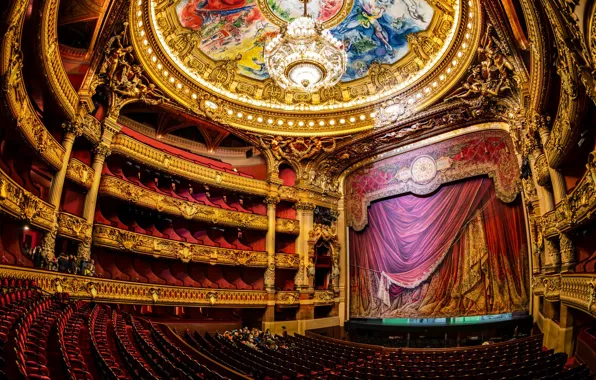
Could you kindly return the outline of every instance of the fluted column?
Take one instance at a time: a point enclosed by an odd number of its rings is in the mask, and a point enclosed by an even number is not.
[[[267,206],[268,228],[266,235],[266,243],[267,261],[268,263],[264,278],[265,287],[268,292],[275,292],[275,271],[276,267],[275,260],[275,238],[276,216],[276,206],[280,199],[279,197],[271,196],[265,199],[264,202]]]
[[[72,121],[62,124],[65,131],[62,142],[65,152],[63,158],[62,165],[59,171],[55,173],[49,191],[48,202],[56,207],[56,213],[59,208],[66,175],[74,142],[76,138],[82,134],[82,127],[76,122]],[[41,243],[42,254],[50,261],[54,259],[55,255],[55,243],[58,227],[57,218],[56,214],[52,229],[45,234]]]

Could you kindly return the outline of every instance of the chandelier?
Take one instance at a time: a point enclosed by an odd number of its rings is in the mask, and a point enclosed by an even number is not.
[[[328,88],[338,83],[346,70],[347,56],[342,42],[332,36],[329,30],[325,29],[307,14],[307,3],[311,0],[300,0],[304,5],[304,14],[293,21],[274,38],[266,44],[264,52],[265,64],[270,75],[280,87],[287,90],[304,91],[311,93],[315,92],[322,88]]]

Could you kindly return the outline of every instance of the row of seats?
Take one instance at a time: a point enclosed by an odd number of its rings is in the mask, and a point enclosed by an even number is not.
[[[112,314],[112,319],[114,327],[114,334],[118,351],[124,362],[129,372],[135,379],[150,380],[157,380],[159,377],[139,352],[130,338],[129,330],[123,317],[114,310]]]
[[[91,335],[94,356],[98,365],[98,369],[101,373],[102,379],[113,380],[119,379],[124,380],[130,379],[127,373],[122,369],[113,355],[108,342],[108,313],[105,307],[96,305],[91,313],[89,320],[89,331]]]
[[[204,335],[187,331],[184,336],[187,342],[195,347],[201,352],[222,363],[256,379],[298,379],[302,378],[325,379],[486,379],[545,379],[566,378],[589,379],[590,372],[584,367],[562,372],[567,358],[565,354],[554,354],[552,350],[544,350],[541,346],[541,336],[515,341],[500,345],[465,350],[445,351],[423,351],[399,350],[386,354],[352,345],[336,343],[298,335],[284,338],[276,337],[279,349],[271,349],[269,345],[261,345],[257,348],[231,340],[221,335],[214,336],[208,333]]]
[[[228,354],[224,348],[223,350],[220,344],[212,344],[205,339],[202,335],[197,332],[191,334],[189,330],[186,330],[184,337],[185,341],[198,350],[203,354],[235,371],[243,373],[256,379],[259,379],[263,377],[262,373],[258,370],[254,369],[249,362],[243,360],[239,360],[233,356]]]
[[[69,304],[58,318],[57,323],[57,332],[60,351],[62,360],[64,377],[68,380],[93,380],[93,377],[89,371],[80,347],[80,338],[81,330],[88,318],[90,313],[90,309],[89,304],[83,301]]]
[[[191,374],[191,378],[196,379],[221,380],[223,377],[199,363],[174,344],[171,341],[160,329],[156,328],[154,324],[150,322],[149,326],[153,340],[172,362],[176,365],[181,368],[187,373]]]
[[[244,231],[240,228],[213,226],[204,223],[178,218],[165,218],[159,214],[126,207],[118,207],[112,202],[101,202],[95,213],[94,219],[96,223],[154,237],[222,248],[261,251],[265,251],[265,241],[264,232],[258,231]]]
[[[131,318],[131,321],[134,334],[135,340],[146,360],[152,364],[157,374],[166,379],[191,379],[190,374],[186,373],[183,369],[178,367],[158,349],[151,338],[150,334],[146,331],[138,320]]]
[[[50,379],[50,371],[48,367],[47,353],[46,351],[50,330],[55,323],[62,310],[62,303],[52,298],[40,298],[29,310],[25,310],[17,322],[15,341],[15,346],[16,360],[18,371],[23,379]]]

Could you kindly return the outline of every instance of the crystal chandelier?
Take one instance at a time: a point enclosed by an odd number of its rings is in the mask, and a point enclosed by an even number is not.
[[[345,72],[347,63],[347,56],[342,42],[335,38],[327,29],[323,29],[314,19],[307,14],[307,3],[311,0],[301,0],[304,4],[304,14],[290,23],[282,32],[266,44],[264,52],[265,63],[270,75],[281,88],[289,90],[315,92],[322,88],[331,87],[339,82]]]

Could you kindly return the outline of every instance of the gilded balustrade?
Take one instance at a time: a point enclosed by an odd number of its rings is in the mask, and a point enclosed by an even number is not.
[[[58,235],[70,238],[75,240],[82,241],[86,239],[91,236],[92,229],[92,225],[87,223],[85,219],[66,212],[58,212]]]
[[[94,174],[94,170],[89,166],[79,160],[75,158],[71,158],[69,162],[66,175],[68,179],[82,186],[87,189],[91,187],[93,179]]]
[[[23,220],[35,226],[45,230],[51,230],[54,224],[56,211],[54,206],[42,200],[21,187],[0,169],[0,211],[4,212],[20,220]]]
[[[596,188],[594,185],[594,173],[589,169],[580,182],[570,194],[564,199],[556,205],[555,209],[545,214],[539,218],[539,224],[545,237],[550,238],[557,236],[562,232],[566,232],[584,224],[596,215]]]
[[[314,302],[315,306],[329,305],[333,304],[337,302],[334,291],[329,290],[315,290],[314,295]]]
[[[104,176],[101,181],[99,190],[100,194],[118,198],[145,208],[154,209],[160,212],[184,217],[185,219],[194,220],[225,226],[238,227],[264,231],[268,230],[268,223],[267,216],[217,208],[169,196],[145,189],[140,186],[112,176]],[[276,232],[299,235],[299,221],[279,218],[276,221]]]
[[[197,244],[160,238],[148,235],[133,232],[109,226],[96,224],[93,229],[93,244],[99,246],[162,258],[178,259],[184,262],[201,262],[216,265],[236,265],[265,268],[267,264],[267,252],[231,249]],[[283,256],[295,256],[290,254],[277,253],[278,261],[286,263],[285,268],[298,269],[298,261]]]
[[[265,307],[267,303],[267,292],[256,290],[244,290],[211,289],[139,283],[73,275],[49,271],[0,265],[0,277],[35,280],[40,288],[47,292],[68,292],[72,298],[91,299],[100,302],[107,302],[123,304],[147,304],[177,306],[212,306]]]
[[[532,282],[533,294],[539,296],[544,296],[547,301],[552,302],[556,302],[560,301],[564,305],[578,309],[596,316],[596,274],[590,273],[565,273],[553,275],[540,275],[534,276]]]
[[[46,79],[48,84],[47,88],[51,91],[56,101],[68,118],[74,118],[79,101],[78,95],[71,83],[65,71],[60,54],[57,32],[58,11],[60,0],[46,0],[43,4],[39,21],[38,30],[39,41],[41,45],[38,51],[41,63],[42,71]]]
[[[340,194],[325,192],[320,189],[312,187],[300,188],[271,184],[267,181],[250,178],[224,172],[177,157],[143,143],[129,136],[123,134],[119,134],[114,137],[111,146],[112,152],[126,156],[150,166],[195,181],[220,188],[256,195],[269,196],[272,189],[276,191],[281,200],[296,202],[300,200],[307,200],[317,205],[336,209]]]
[[[17,0],[12,3],[12,7],[7,14],[8,27],[3,39],[0,56],[0,75],[2,79],[2,87],[4,101],[16,122],[17,129],[20,131],[32,148],[36,150],[42,158],[52,167],[59,170],[62,166],[65,150],[46,128],[38,116],[26,90],[22,76],[23,60],[23,54],[21,50],[21,38],[25,14],[29,2],[25,0]]]

